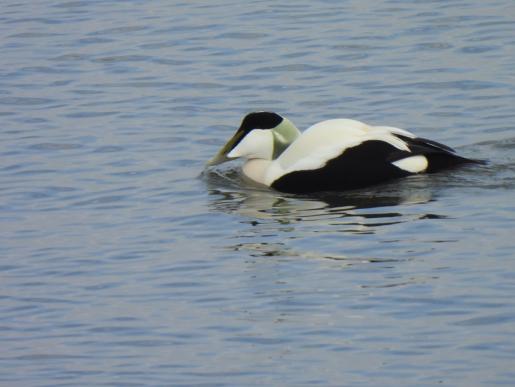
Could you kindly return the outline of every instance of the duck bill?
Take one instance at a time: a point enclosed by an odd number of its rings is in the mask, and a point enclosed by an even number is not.
[[[207,162],[207,166],[212,166],[217,165],[223,163],[232,159],[232,158],[227,156],[228,154],[234,147],[240,139],[243,133],[241,132],[237,132],[220,150],[214,157]]]
[[[223,149],[219,152],[212,158],[206,163],[206,166],[214,166],[225,162],[229,160],[230,160],[227,156],[223,151]]]

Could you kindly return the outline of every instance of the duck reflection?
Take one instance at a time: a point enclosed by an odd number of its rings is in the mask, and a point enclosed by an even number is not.
[[[426,175],[418,175],[391,183],[365,189],[342,192],[323,192],[305,195],[286,194],[250,185],[240,177],[237,171],[233,170],[223,172],[217,171],[208,173],[204,177],[207,183],[211,197],[210,207],[217,211],[229,213],[237,213],[243,216],[258,219],[271,219],[283,224],[289,224],[301,221],[309,221],[322,218],[331,219],[350,216],[354,217],[358,216],[367,219],[382,219],[403,216],[399,211],[385,211],[384,207],[394,207],[402,205],[422,204],[433,200],[431,181]],[[424,214],[429,217],[435,214]],[[374,226],[381,225],[380,222]]]
[[[239,215],[244,218],[239,222],[250,226],[239,229],[230,238],[234,243],[226,247],[233,251],[248,251],[252,257],[274,257],[289,258],[293,257],[320,258],[336,261],[345,266],[361,263],[383,263],[411,259],[388,256],[384,243],[404,244],[394,227],[399,224],[424,219],[444,218],[440,215],[421,213],[419,206],[434,200],[432,178],[422,175],[371,188],[344,192],[327,192],[303,196],[283,193],[250,185],[240,177],[237,171],[229,169],[225,171],[213,171],[203,176],[209,190],[210,197],[209,206],[213,211]],[[381,250],[381,258],[374,255]],[[347,251],[342,255],[342,247]]]
[[[327,298],[334,300],[345,298],[348,289],[369,294],[379,289],[410,286],[436,280],[437,276],[419,275],[408,269],[420,253],[427,254],[434,247],[417,240],[426,224],[434,221],[423,219],[443,217],[427,212],[440,188],[432,176],[418,176],[371,188],[346,192],[326,192],[305,196],[286,194],[249,185],[240,176],[236,170],[228,169],[207,174],[202,177],[209,191],[208,205],[213,212],[228,214],[232,221],[220,244],[228,257],[244,263],[246,268],[248,292],[259,298],[259,308],[253,309],[246,304],[244,318],[250,321],[265,318],[280,322],[297,318],[299,313],[316,316]],[[359,309],[352,309],[353,316],[361,316]]]

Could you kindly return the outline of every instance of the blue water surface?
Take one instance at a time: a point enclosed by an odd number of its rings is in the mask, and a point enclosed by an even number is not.
[[[373,386],[513,386],[515,375],[515,5],[512,0],[424,1],[245,1],[50,1],[24,2],[4,0],[0,20],[0,384],[7,386],[149,385],[164,386]],[[303,129],[322,119],[344,117],[403,128],[452,146],[465,156],[488,159],[490,163],[429,176],[418,176],[352,192],[298,196],[247,187],[239,178],[237,162],[204,172],[204,164],[232,134],[246,112],[269,109],[285,115]]]

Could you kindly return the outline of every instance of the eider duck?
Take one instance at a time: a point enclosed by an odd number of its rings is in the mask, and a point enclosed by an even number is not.
[[[317,123],[301,133],[291,121],[273,112],[254,112],[246,115],[236,133],[208,163],[208,166],[219,164],[229,160],[242,157],[246,159],[243,168],[243,175],[254,182],[283,192],[298,193],[355,189],[418,173],[431,173],[462,164],[481,162],[457,155],[452,148],[434,141],[418,137],[406,130],[385,126],[371,126],[359,121],[348,119],[331,119]]]

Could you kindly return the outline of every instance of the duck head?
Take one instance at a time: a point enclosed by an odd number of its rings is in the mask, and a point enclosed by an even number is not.
[[[233,136],[211,160],[206,164],[209,166],[220,164],[229,160],[241,157],[249,159],[261,159],[270,160],[274,159],[280,155],[300,134],[299,130],[294,126],[292,122],[276,113],[272,112],[254,112],[246,115],[242,121],[241,125]]]

